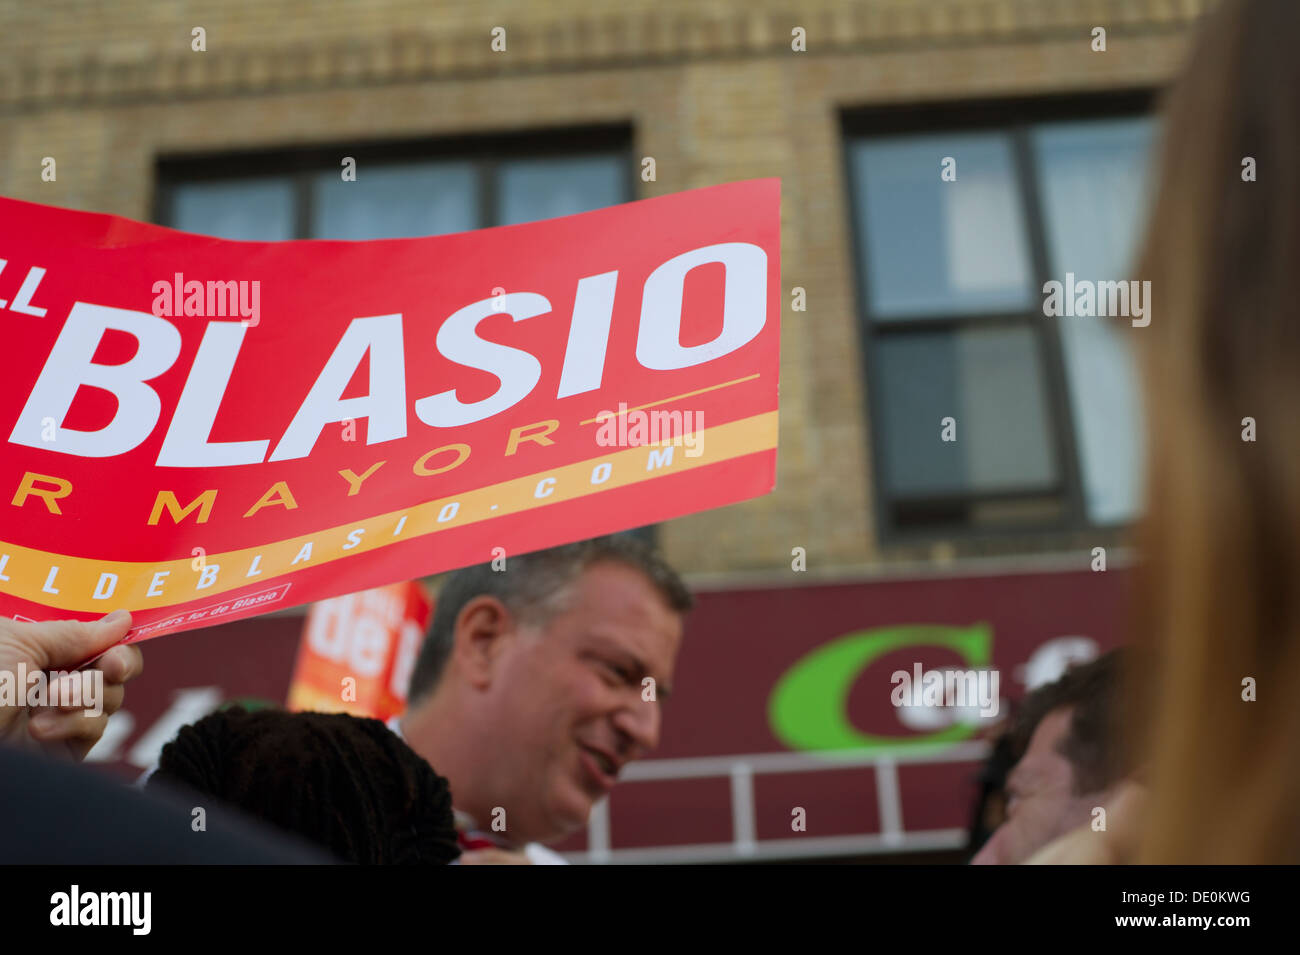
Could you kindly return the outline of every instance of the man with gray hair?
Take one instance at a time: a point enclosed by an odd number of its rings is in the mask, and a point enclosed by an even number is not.
[[[676,573],[644,543],[627,536],[611,536],[507,558],[452,573],[440,589],[433,621],[413,670],[406,711],[398,728],[408,743],[450,781],[453,802],[466,830],[477,830],[504,847],[524,849],[531,862],[559,860],[535,843],[557,839],[585,825],[593,804],[610,792],[622,767],[658,746],[661,702],[670,695],[673,670],[692,597]],[[462,838],[468,850],[478,844]]]

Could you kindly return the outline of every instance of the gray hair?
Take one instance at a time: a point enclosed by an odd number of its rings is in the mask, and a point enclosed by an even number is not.
[[[616,562],[639,571],[652,583],[672,610],[682,615],[693,607],[693,597],[678,575],[662,557],[643,541],[625,534],[596,538],[508,558],[506,570],[497,570],[491,562],[462,569],[449,574],[438,593],[434,617],[417,658],[409,684],[408,703],[413,703],[430,694],[438,683],[453,648],[456,621],[463,607],[476,597],[494,596],[523,621],[535,624],[545,623],[564,604],[570,586],[588,566],[600,562]]]

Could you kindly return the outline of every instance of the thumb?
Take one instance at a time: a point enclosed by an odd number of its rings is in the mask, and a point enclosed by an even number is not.
[[[119,642],[130,629],[131,617],[127,610],[117,610],[97,621],[47,621],[30,624],[27,642],[33,651],[33,663],[43,669],[71,668],[88,661]]]

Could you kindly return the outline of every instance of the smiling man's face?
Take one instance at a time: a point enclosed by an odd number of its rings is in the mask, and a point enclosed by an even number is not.
[[[504,642],[491,691],[496,698],[500,745],[484,757],[497,764],[488,770],[506,813],[508,830],[515,841],[550,841],[585,825],[593,804],[609,792],[622,766],[654,749],[659,743],[661,708],[671,693],[674,664],[682,637],[682,620],[643,573],[615,561],[592,563],[570,586],[557,611],[542,624],[520,623],[514,639]],[[654,679],[654,701],[646,700],[646,677]]]

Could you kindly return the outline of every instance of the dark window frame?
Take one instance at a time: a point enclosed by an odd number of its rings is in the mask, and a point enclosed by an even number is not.
[[[1132,118],[1155,115],[1156,90],[1141,88],[1104,93],[1023,98],[910,103],[847,109],[841,113],[841,160],[848,205],[850,253],[855,291],[855,320],[859,336],[865,417],[870,433],[871,506],[878,540],[882,545],[1008,538],[1056,538],[1079,532],[1115,533],[1129,525],[1093,523],[1087,516],[1075,423],[1070,403],[1064,351],[1058,322],[1043,321],[1040,297],[1032,296],[1028,310],[875,318],[869,304],[870,278],[864,265],[867,239],[858,221],[866,199],[853,173],[852,152],[855,143],[904,134],[999,133],[1010,146],[1013,174],[1020,201],[1023,233],[1029,254],[1030,278],[1036,290],[1052,279],[1040,171],[1033,153],[1031,131],[1043,123]],[[1038,347],[1049,431],[1048,440],[1058,473],[1057,483],[1049,489],[939,495],[928,498],[890,498],[884,477],[886,456],[880,420],[872,411],[881,406],[880,384],[872,369],[878,340],[894,335],[943,334],[970,328],[1000,327],[1029,328]],[[1003,501],[1044,502],[1059,508],[1059,519],[976,525],[970,516],[978,507]],[[905,525],[896,520],[900,506],[951,514],[948,519]]]
[[[152,221],[169,226],[173,220],[176,187],[202,182],[283,177],[293,182],[295,212],[294,239],[309,239],[312,227],[311,181],[324,171],[340,172],[343,157],[355,157],[359,176],[364,175],[365,167],[439,161],[471,162],[480,176],[476,207],[482,228],[496,227],[497,168],[502,162],[527,158],[582,159],[605,155],[622,160],[626,172],[623,203],[638,198],[638,180],[633,159],[633,129],[626,125],[548,128],[544,131],[372,140],[363,143],[340,141],[312,146],[163,154],[156,158]]]

